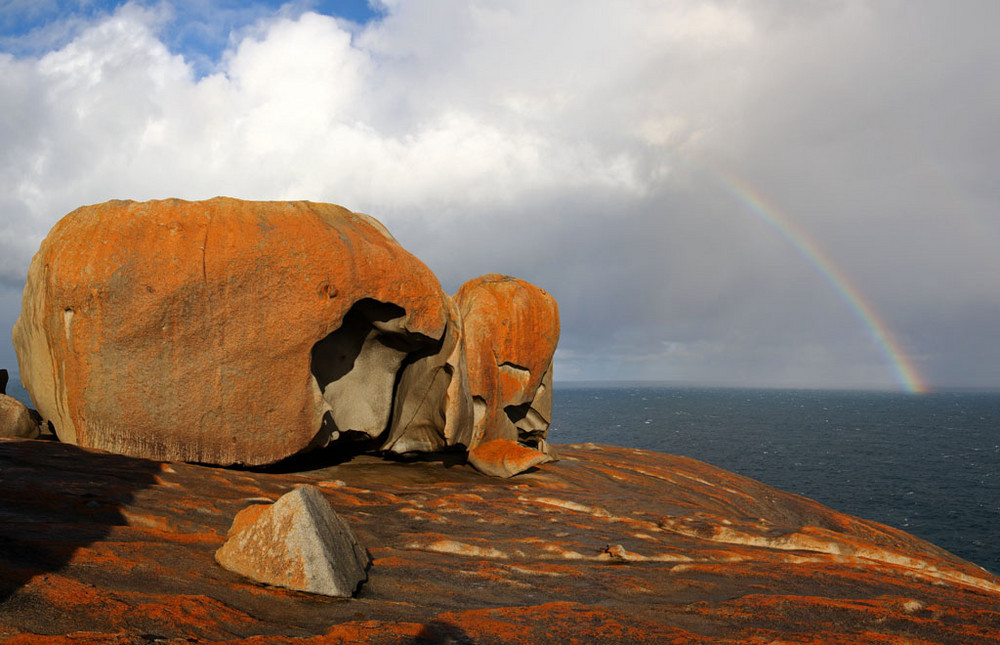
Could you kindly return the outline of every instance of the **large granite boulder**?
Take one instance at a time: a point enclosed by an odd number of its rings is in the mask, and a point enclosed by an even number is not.
[[[335,205],[304,202],[252,202],[217,197],[207,201],[114,201],[78,209],[57,222],[31,263],[20,316],[13,333],[22,380],[40,414],[51,421],[61,441],[136,456],[217,464],[263,465],[336,440],[379,438],[391,424],[394,406],[410,416],[410,422],[394,421],[399,449],[461,442],[462,405],[451,406],[451,427],[440,411],[405,398],[449,391],[462,357],[456,354],[457,318],[432,271],[401,247],[378,221]],[[441,427],[442,438],[429,438],[428,426]],[[397,378],[406,386],[396,395]]]
[[[515,441],[545,453],[549,451],[546,438],[551,419],[552,395],[552,362],[559,336],[558,307],[553,297],[543,290],[522,280],[505,275],[489,274],[466,282],[454,296],[462,318],[462,331],[475,417],[472,446],[500,439]]]

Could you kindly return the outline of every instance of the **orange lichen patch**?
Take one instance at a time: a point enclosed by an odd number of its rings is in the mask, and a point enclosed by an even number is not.
[[[269,505],[263,504],[254,504],[243,509],[236,515],[230,528],[227,534],[233,535],[242,531],[257,521],[263,513],[268,510]]]
[[[522,432],[537,431],[542,439],[547,429],[551,414],[551,362],[560,333],[557,303],[547,292],[524,281],[509,276],[489,274],[466,282],[453,297],[461,313],[463,338],[469,377],[469,390],[476,404],[475,425],[473,444],[498,439],[519,440],[520,415],[514,409],[527,405],[538,416],[537,423],[522,424]],[[527,408],[519,412],[529,413]]]
[[[477,445],[468,452],[468,462],[484,474],[505,478],[524,472],[537,465],[551,461],[550,457],[544,453],[521,445],[514,441],[507,439],[494,439]]]
[[[432,513],[416,508],[405,507],[405,508],[398,509],[398,512],[403,514],[414,520],[421,521],[426,521],[438,523],[449,523],[451,520],[442,515],[436,513]]]
[[[390,463],[369,455],[310,472],[267,474],[174,463],[166,475],[159,463],[121,457],[50,442],[0,442],[0,544],[0,642],[112,642],[127,631],[132,643],[149,634],[163,639],[265,643],[531,642],[744,643],[902,643],[995,645],[1000,628],[1000,579],[906,533],[844,515],[807,500],[689,459],[609,446],[557,447],[564,460],[513,480],[485,479],[464,464]],[[214,564],[213,556],[238,512],[249,504],[271,500],[303,483],[325,483],[323,494],[347,520],[375,559],[358,599],[342,600],[252,584]],[[127,526],[124,517],[160,518],[167,529]],[[782,548],[781,538],[831,545],[829,549]],[[447,526],[413,519],[425,512],[448,518]],[[778,541],[749,544],[719,540],[732,537]],[[166,476],[180,486],[164,486],[151,476]]]
[[[441,512],[450,513],[459,513],[466,514],[484,512],[488,506],[482,495],[467,493],[461,494],[446,495],[439,498],[428,501],[427,506]]]
[[[73,553],[71,561],[74,564],[96,566],[123,571],[128,571],[139,564],[139,559],[135,557],[126,557],[121,553],[126,551],[121,543],[110,544],[106,543],[100,543],[86,548],[79,548]]]
[[[339,328],[351,308],[361,300],[388,303],[403,311],[400,332],[432,343],[445,334],[449,304],[433,272],[402,248],[376,220],[334,205],[305,202],[252,202],[220,197],[196,202],[173,199],[146,202],[112,201],[75,210],[54,225],[30,264],[20,317],[13,330],[21,378],[42,416],[52,421],[61,440],[135,456],[223,464],[268,464],[310,447],[328,408],[311,368],[313,346]]]
[[[257,625],[258,621],[242,612],[233,609],[221,602],[212,598],[196,595],[154,595],[136,594],[133,612],[152,626],[167,626],[181,624],[186,625],[186,631],[198,638],[220,638],[235,628],[245,628]]]
[[[571,602],[553,602],[541,605],[526,607],[516,607],[442,614],[438,619],[442,624],[453,626],[468,639],[487,639],[491,641],[515,644],[530,644],[547,641],[547,626],[554,624],[572,624],[574,628],[570,636],[560,642],[573,643],[614,642],[648,643],[657,642],[691,642],[671,640],[678,638],[689,638],[694,636],[684,630],[646,621],[624,613],[597,607]]]
[[[54,605],[76,610],[87,607],[100,607],[103,615],[120,619],[128,610],[128,606],[124,603],[117,601],[105,591],[91,584],[85,583],[57,574],[44,574],[33,579],[27,584],[27,588]]]
[[[120,537],[128,536],[135,540],[151,542],[164,542],[195,545],[214,545],[219,543],[221,538],[220,534],[215,532],[195,533],[189,533],[152,528],[136,527],[129,527],[119,532]]]

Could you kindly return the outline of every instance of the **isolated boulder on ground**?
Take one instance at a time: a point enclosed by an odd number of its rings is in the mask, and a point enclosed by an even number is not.
[[[32,417],[28,408],[18,400],[5,394],[0,394],[0,437],[14,437],[34,439],[40,435],[38,423]]]
[[[489,274],[466,282],[453,297],[462,316],[462,333],[475,416],[471,447],[498,439],[513,441],[551,456],[546,439],[551,420],[552,396],[552,362],[559,336],[558,307],[553,297],[543,290],[520,279],[498,274]],[[505,469],[498,462],[496,468]]]
[[[31,263],[14,340],[22,380],[40,414],[51,421],[61,441],[134,456],[218,464],[265,465],[336,440],[378,438],[390,424],[397,378],[414,357],[426,357],[443,348],[453,354],[454,334],[448,335],[449,303],[432,271],[401,247],[376,220],[334,205],[305,202],[254,202],[217,198],[201,202],[167,200],[146,202],[114,201],[75,210],[54,226]],[[420,394],[441,389],[446,373],[430,387],[409,389]],[[437,445],[415,430],[414,445]],[[456,360],[450,355],[433,363],[445,366]],[[397,408],[421,407],[397,400]]]
[[[367,568],[371,560],[345,521],[338,516],[319,489],[310,485],[303,485],[282,496],[273,504],[251,506],[237,513],[225,544],[216,552],[216,561],[225,568],[260,583],[335,597],[351,597],[367,579]]]

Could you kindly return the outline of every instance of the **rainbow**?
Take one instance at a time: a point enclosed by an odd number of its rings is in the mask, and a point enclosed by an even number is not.
[[[882,352],[891,364],[895,379],[906,392],[919,394],[928,392],[929,388],[908,356],[901,348],[888,327],[862,293],[849,279],[847,275],[837,266],[807,232],[773,206],[754,188],[737,176],[715,169],[707,174],[716,178],[725,191],[746,207],[759,219],[785,239],[807,262],[811,264],[836,291],[866,327]]]

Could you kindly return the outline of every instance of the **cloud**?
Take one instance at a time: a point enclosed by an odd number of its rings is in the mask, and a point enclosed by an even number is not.
[[[1000,384],[1000,366],[961,370],[976,352],[948,353],[948,332],[965,332],[967,344],[996,344],[998,332],[981,322],[1000,312],[997,207],[1000,191],[991,175],[1000,132],[995,123],[1000,93],[994,69],[1000,50],[988,32],[990,3],[967,3],[959,10],[854,0],[822,2],[474,2],[379,2],[379,18],[361,25],[310,11],[311,3],[201,7],[200,3],[131,4],[48,30],[68,35],[32,56],[8,45],[0,64],[0,286],[17,291],[40,238],[59,217],[79,205],[113,198],[206,197],[223,194],[246,198],[330,201],[377,216],[453,290],[467,278],[489,271],[508,272],[539,283],[560,300],[564,331],[559,362],[567,377],[675,378],[725,383],[894,386],[891,366],[837,290],[798,251],[723,187],[728,175],[740,176],[814,240],[880,314],[931,380]],[[17,315],[4,301],[6,322]]]

